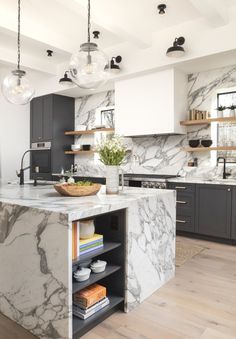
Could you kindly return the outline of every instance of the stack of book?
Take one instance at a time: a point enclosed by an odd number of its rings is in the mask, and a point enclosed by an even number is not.
[[[79,252],[81,256],[92,251],[97,250],[103,247],[103,235],[95,234],[93,234],[95,235],[91,238],[84,240],[80,240],[79,247]]]
[[[72,225],[72,259],[74,260],[78,258],[79,256],[90,252],[91,251],[96,250],[103,247],[103,236],[98,234],[94,234],[94,236],[89,239],[83,240],[80,239],[79,234],[79,222],[73,222]]]
[[[73,314],[81,319],[86,319],[98,312],[102,309],[109,304],[109,300],[106,295],[106,287],[103,286],[98,284],[94,284],[78,292],[73,295]]]

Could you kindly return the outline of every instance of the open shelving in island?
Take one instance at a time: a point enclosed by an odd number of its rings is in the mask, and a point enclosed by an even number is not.
[[[125,209],[107,213],[94,217],[95,229],[97,234],[103,234],[104,243],[103,247],[80,256],[72,262],[73,272],[81,264],[86,263],[93,259],[98,259],[105,260],[107,264],[105,271],[100,273],[91,273],[89,279],[83,282],[78,282],[73,279],[72,288],[72,294],[76,293],[93,284],[96,283],[106,287],[107,291],[107,296],[109,300],[109,304],[88,318],[83,320],[73,315],[72,325],[73,329],[73,339],[79,338],[95,326],[115,312],[119,309],[124,311],[125,285],[125,221]]]

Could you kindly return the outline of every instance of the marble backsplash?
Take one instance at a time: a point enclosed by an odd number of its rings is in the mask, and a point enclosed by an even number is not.
[[[158,136],[138,137],[130,139],[129,143],[131,151],[127,157],[125,164],[123,166],[124,172],[162,174],[174,174],[181,173],[185,175],[191,173],[197,176],[205,171],[212,170],[216,172],[215,163],[211,161],[211,157],[210,152],[194,153],[188,153],[182,150],[183,147],[188,145],[188,140],[193,138],[200,137],[208,138],[211,137],[211,127],[204,125],[200,126],[188,127],[186,135],[172,135]],[[188,97],[189,109],[196,108],[203,110],[211,111],[212,116],[216,115],[215,109],[217,105],[216,99],[218,90],[236,86],[236,66],[232,66],[199,73],[190,74],[188,77]],[[114,91],[109,91],[92,95],[86,96],[76,99],[75,106],[75,125],[84,124],[90,127],[94,125],[96,112],[99,107],[110,106],[114,106]],[[75,156],[75,163],[78,164],[78,174],[82,175],[105,176],[105,168],[95,156],[95,160],[92,154],[91,156]],[[94,136],[84,136],[75,139],[75,143],[87,143],[94,144]],[[194,156],[198,158],[199,167],[194,169],[186,167],[189,160],[193,160]]]

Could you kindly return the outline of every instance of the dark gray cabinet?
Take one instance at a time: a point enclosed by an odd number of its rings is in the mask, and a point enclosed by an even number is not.
[[[65,131],[70,130],[74,130],[74,98],[52,94],[48,95],[35,98],[31,101],[30,122],[30,138],[31,144],[36,142],[38,143],[50,141],[51,143],[51,150],[46,153],[46,151],[40,151],[41,155],[38,151],[32,151],[36,154],[31,154],[31,171],[30,175],[31,179],[37,178],[47,180],[52,180],[52,173],[60,173],[62,166],[65,170],[69,170],[74,161],[73,155],[66,155],[65,150],[69,150],[74,141],[74,136],[65,136]],[[35,173],[34,169],[37,165],[40,169],[40,173]],[[48,163],[48,159],[50,159],[50,164]]]
[[[195,184],[172,183],[168,184],[168,188],[176,190],[177,195],[176,204],[176,227],[177,231],[179,231],[194,232],[195,228]]]
[[[222,238],[230,239],[231,235],[231,212],[232,190],[230,186],[224,185],[212,185],[200,184],[197,185],[196,198],[196,232],[200,234],[210,236]]]
[[[32,100],[31,103],[31,138],[31,142],[47,141],[52,140],[53,118],[53,95],[48,95],[46,96],[38,97]]]
[[[231,238],[234,240],[236,240],[236,186],[232,187],[232,215],[231,232]]]

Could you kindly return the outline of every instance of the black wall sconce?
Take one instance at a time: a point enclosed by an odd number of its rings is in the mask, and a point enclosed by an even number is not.
[[[157,8],[158,8],[159,12],[160,15],[164,15],[165,14],[165,10],[167,6],[165,5],[167,4],[159,4]]]
[[[47,52],[47,56],[50,57],[54,56],[53,55],[53,51],[48,49],[46,52]]]
[[[115,73],[119,73],[121,70],[119,65],[118,64],[122,61],[122,57],[120,56],[116,56],[118,57],[112,57],[111,61],[110,62],[110,72]]]
[[[64,74],[64,76],[59,80],[59,84],[66,87],[69,87],[73,85],[73,83],[72,79],[68,76],[69,72],[70,71],[66,71]]]
[[[99,39],[100,33],[100,31],[96,31],[98,30],[94,31],[93,32],[93,38],[95,39]]]
[[[183,37],[178,37],[180,38],[175,38],[174,43],[173,41],[173,46],[172,46],[167,50],[166,55],[169,57],[177,57],[175,58],[182,57],[185,53],[185,51],[183,47],[182,46],[185,42],[185,38]]]

